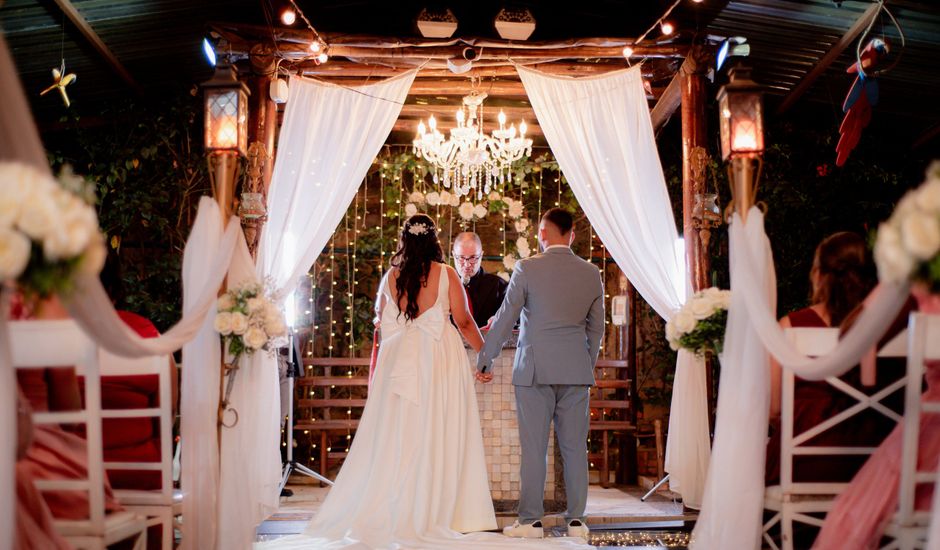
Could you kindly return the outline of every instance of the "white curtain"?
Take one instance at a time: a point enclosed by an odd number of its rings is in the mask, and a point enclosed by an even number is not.
[[[368,170],[392,129],[416,74],[415,70],[368,86],[349,88],[293,76],[290,82],[290,96],[279,137],[277,154],[268,199],[268,219],[262,235],[257,268],[252,262],[246,246],[240,244],[230,270],[230,284],[253,276],[270,283],[277,298],[285,301],[323,249],[350,204]],[[230,401],[240,415],[236,427],[222,429],[221,482],[218,534],[218,548],[247,548],[254,539],[254,528],[277,506],[280,459],[278,442],[280,433],[278,372],[274,358],[261,352],[243,361]]]
[[[272,278],[275,289],[282,298],[290,293],[321,252],[356,193],[361,182],[391,131],[417,72],[413,70],[396,77],[356,88],[348,88],[295,76],[290,79],[290,95],[279,136],[278,149],[268,200],[268,221],[263,231],[259,255],[259,274]]]
[[[678,236],[657,150],[639,66],[591,78],[577,79],[548,75],[518,65],[518,71],[546,138],[577,199],[598,235],[633,285],[658,314],[668,319],[682,306],[686,278],[684,265],[674,252]],[[674,381],[666,463],[672,489],[681,493],[687,505],[697,507],[701,501],[709,454],[705,376],[703,364],[690,353],[680,352]]]
[[[769,408],[769,374],[768,351],[786,368],[802,378],[816,380],[839,375],[853,367],[885,332],[907,299],[907,287],[880,285],[867,300],[863,313],[830,354],[816,359],[803,355],[789,343],[776,320],[775,283],[773,261],[760,210],[754,207],[749,211],[746,225],[736,213],[730,225],[730,238],[732,299],[725,339],[712,462],[709,468],[702,511],[693,533],[693,549],[734,548],[760,548],[764,489],[764,469]]]

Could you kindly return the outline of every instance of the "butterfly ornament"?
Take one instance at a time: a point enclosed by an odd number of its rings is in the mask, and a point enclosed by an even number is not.
[[[53,68],[52,73],[54,81],[52,85],[43,90],[40,94],[41,96],[53,90],[57,89],[61,96],[66,107],[70,107],[70,101],[66,90],[66,86],[73,82],[78,78],[74,73],[65,74],[65,62],[63,58],[60,68]]]

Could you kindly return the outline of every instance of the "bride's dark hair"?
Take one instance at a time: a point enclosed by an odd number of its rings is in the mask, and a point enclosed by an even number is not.
[[[443,263],[443,253],[439,240],[436,226],[431,218],[424,214],[417,214],[410,217],[402,227],[398,249],[391,259],[391,265],[400,269],[396,283],[399,309],[407,320],[414,320],[418,315],[419,308],[417,302],[419,292],[422,287],[427,286],[431,263],[436,262]],[[405,308],[401,307],[402,296],[406,299]]]

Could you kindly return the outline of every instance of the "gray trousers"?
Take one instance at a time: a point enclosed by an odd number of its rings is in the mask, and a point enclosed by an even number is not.
[[[528,524],[542,519],[544,511],[543,498],[546,475],[548,442],[551,422],[554,420],[557,439],[564,466],[564,475],[567,499],[566,521],[584,520],[588,483],[587,439],[589,428],[589,386],[577,385],[547,385],[535,384],[531,386],[514,386],[517,405],[517,411],[521,448],[519,521],[523,524]]]

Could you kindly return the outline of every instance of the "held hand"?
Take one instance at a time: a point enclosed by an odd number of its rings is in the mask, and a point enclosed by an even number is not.
[[[485,384],[491,382],[493,378],[492,373],[485,373],[477,371],[475,375],[476,380],[480,382]]]

